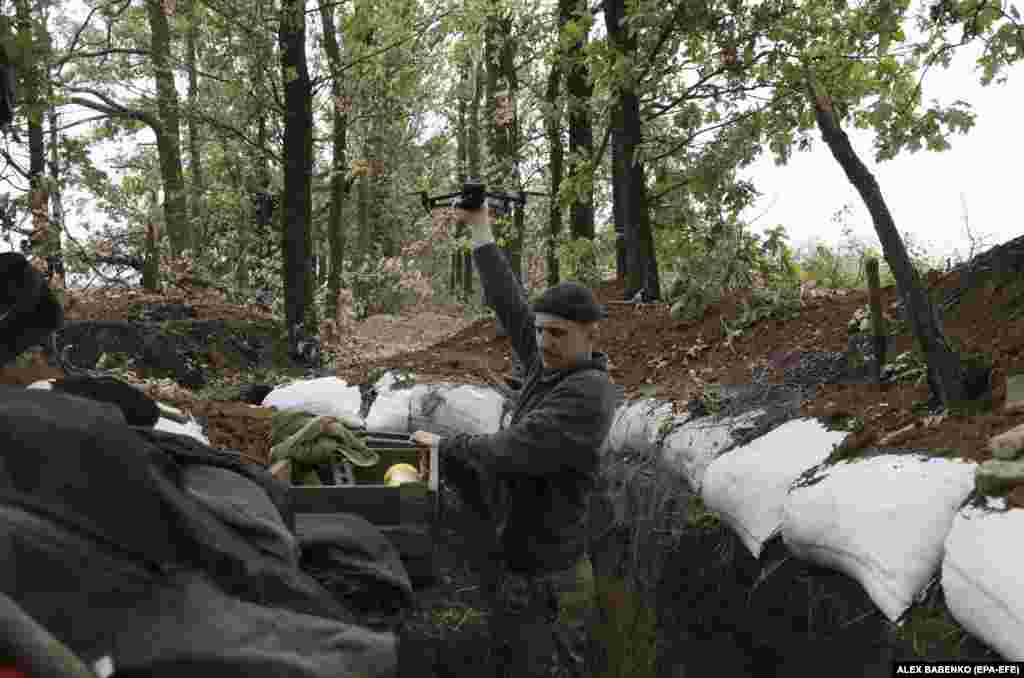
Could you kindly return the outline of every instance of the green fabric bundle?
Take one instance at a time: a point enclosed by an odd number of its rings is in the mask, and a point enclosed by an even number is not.
[[[294,468],[293,477],[297,484],[321,484],[315,468],[331,462],[347,462],[360,467],[370,467],[379,463],[379,454],[367,447],[363,439],[359,437],[340,419],[328,416],[320,416],[297,410],[279,410],[272,416],[272,434],[271,461],[291,460]]]

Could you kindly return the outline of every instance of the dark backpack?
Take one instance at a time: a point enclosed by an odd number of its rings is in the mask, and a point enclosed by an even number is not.
[[[0,365],[7,364],[28,348],[40,343],[63,324],[63,310],[41,274],[33,268],[23,255],[16,253],[0,253]]]

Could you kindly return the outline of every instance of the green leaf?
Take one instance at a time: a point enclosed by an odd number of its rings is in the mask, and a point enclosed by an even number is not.
[[[1007,377],[1006,398],[1006,404],[1024,401],[1024,374],[1019,374]]]
[[[998,5],[990,4],[986,4],[977,15],[977,28],[979,33],[986,31],[1001,15],[1001,11]]]

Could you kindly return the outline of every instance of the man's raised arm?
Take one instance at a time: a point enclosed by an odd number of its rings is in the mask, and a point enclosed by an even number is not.
[[[524,368],[528,370],[537,354],[537,344],[533,316],[521,287],[510,266],[495,243],[490,224],[489,210],[486,206],[481,209],[463,212],[472,232],[473,255],[486,296],[507,331],[514,352]]]

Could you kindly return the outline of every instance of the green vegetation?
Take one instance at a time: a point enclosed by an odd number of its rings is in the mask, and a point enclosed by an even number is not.
[[[571,239],[567,237],[561,238],[556,249],[563,280],[575,280],[591,287],[597,286],[610,274],[615,271],[615,229],[605,229],[598,232],[593,240],[584,238]]]
[[[688,499],[688,503],[686,517],[686,524],[688,528],[699,530],[715,530],[721,528],[722,524],[717,513],[708,510],[699,494],[692,494]]]
[[[466,605],[453,605],[449,607],[436,608],[430,611],[431,620],[434,625],[445,632],[453,633],[458,631],[466,625],[480,625],[486,623],[487,613],[476,608]]]
[[[892,371],[893,377],[896,381],[920,385],[926,383],[928,370],[925,358],[919,350],[904,351],[887,362]]]
[[[762,309],[777,307],[784,303],[792,305],[792,299],[798,299],[796,288],[799,281],[799,270],[793,259],[793,253],[786,241],[785,229],[780,226],[768,231],[765,235],[747,233],[742,225],[735,224],[710,243],[704,235],[696,237],[666,232],[658,239],[659,255],[673,262],[674,282],[670,287],[669,300],[673,302],[671,313],[678,320],[691,321],[700,320],[707,308],[721,301],[724,294],[737,289],[753,287],[756,295],[745,310],[744,328],[774,313]]]
[[[964,656],[964,646],[970,638],[949,612],[941,595],[920,604],[915,604],[908,611],[902,623],[897,629],[897,636],[899,640],[910,645],[915,655],[920,658],[930,660],[956,660]]]
[[[597,678],[654,678],[658,646],[657,619],[655,607],[645,600],[642,594],[632,588],[629,582],[622,578],[596,577],[595,581],[598,600],[599,619],[591,631],[591,639],[602,654],[600,671],[596,674]]]
[[[717,385],[711,384],[706,384],[699,392],[696,397],[700,403],[709,414],[714,415],[720,413],[722,406],[722,399],[721,390]]]
[[[838,241],[830,245],[820,241],[810,241],[799,248],[796,253],[796,261],[800,268],[800,275],[802,280],[815,282],[818,286],[829,289],[868,289],[864,263],[871,258],[878,258],[881,287],[894,286],[895,280],[874,236],[869,240],[855,233],[849,222],[854,212],[852,204],[846,204],[832,215],[832,222],[841,235]],[[913,264],[920,275],[941,265],[938,259],[929,253],[929,246],[918,241],[908,232],[901,235]]]

